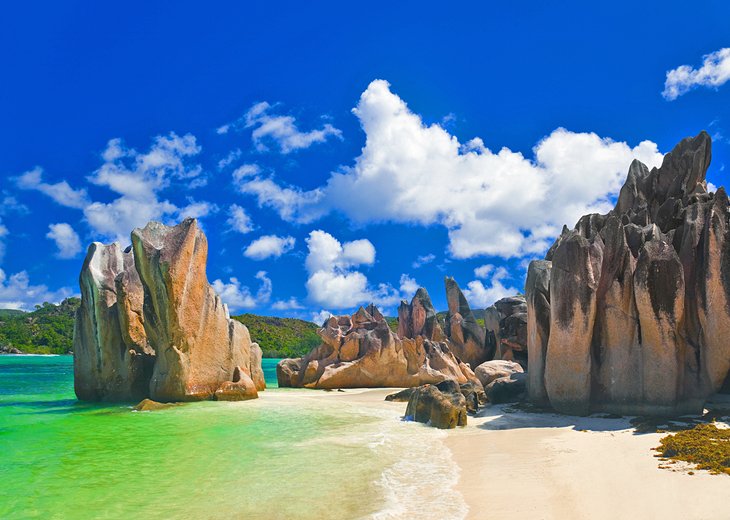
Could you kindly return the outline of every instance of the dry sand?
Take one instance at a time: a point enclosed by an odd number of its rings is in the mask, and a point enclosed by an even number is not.
[[[584,418],[525,412],[505,413],[509,407],[487,405],[476,418],[470,417],[468,427],[451,431],[445,441],[461,471],[457,490],[462,493],[469,507],[468,518],[479,519],[497,517],[543,519],[730,519],[730,476],[697,471],[691,476],[687,467],[673,471],[659,468],[660,463],[651,448],[658,446],[662,433],[636,434],[626,419]]]

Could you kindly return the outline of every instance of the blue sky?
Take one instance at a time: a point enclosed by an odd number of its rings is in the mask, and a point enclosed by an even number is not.
[[[706,129],[714,136],[713,161],[707,178],[716,186],[725,184],[730,152],[730,7],[726,2],[675,3],[573,2],[511,6],[504,3],[371,2],[357,7],[346,2],[217,2],[213,6],[181,1],[114,4],[30,2],[5,7],[0,22],[0,45],[3,54],[0,87],[0,307],[23,307],[77,293],[77,276],[89,242],[127,240],[130,230],[152,218],[172,223],[187,215],[198,216],[209,238],[208,276],[234,311],[313,318],[323,311],[342,312],[373,299],[392,314],[400,297],[410,298],[418,285],[426,286],[438,308],[444,308],[443,275],[453,275],[477,308],[523,287],[526,262],[543,254],[561,228],[585,212],[609,210],[634,156],[654,166],[682,138]]]

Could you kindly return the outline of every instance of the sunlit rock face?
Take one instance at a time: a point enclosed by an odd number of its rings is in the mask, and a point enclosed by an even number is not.
[[[637,160],[632,163],[614,209],[607,215],[590,214],[581,218],[573,231],[565,229],[543,261],[531,263],[525,290],[528,305],[529,395],[534,402],[551,405],[562,412],[580,414],[598,410],[626,414],[675,414],[700,412],[707,397],[720,389],[730,370],[730,307],[730,261],[728,249],[728,198],[724,189],[708,194],[705,176],[711,157],[711,139],[705,132],[682,141],[665,158],[661,167],[650,170]]]
[[[493,358],[495,352],[488,350],[485,340],[485,331],[477,321],[463,293],[453,278],[447,277],[445,282],[448,311],[445,322],[445,333],[456,356],[461,360],[474,368],[480,364]]]
[[[178,225],[170,227],[154,222],[132,232],[132,249],[122,253],[116,243],[108,246],[92,243],[80,276],[82,303],[77,315],[74,339],[75,385],[79,399],[127,401],[149,398],[162,402],[199,400],[203,399],[242,400],[253,398],[265,385],[261,363],[262,353],[257,344],[252,342],[247,327],[229,318],[228,310],[208,282],[206,274],[207,240],[194,219],[187,219]]]
[[[143,288],[134,266],[134,259],[130,250],[122,251],[118,244],[104,245],[94,242],[89,248],[80,274],[81,305],[76,315],[74,333],[74,379],[75,391],[79,399],[93,401],[136,401],[148,395],[148,385],[156,354],[148,343],[142,320]]]
[[[450,380],[462,383],[472,381],[481,386],[471,369],[454,356],[446,342],[432,340],[423,335],[402,338],[391,331],[385,319],[375,306],[370,305],[367,309],[362,307],[352,316],[332,316],[318,332],[323,342],[303,358],[282,360],[277,367],[278,386],[318,388],[396,387],[410,387]],[[414,300],[417,308],[430,306]]]

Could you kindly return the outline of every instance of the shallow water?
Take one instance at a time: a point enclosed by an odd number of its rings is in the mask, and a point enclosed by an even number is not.
[[[441,440],[445,434],[422,425],[400,421],[401,407],[353,401],[332,393],[275,388],[275,360],[263,360],[268,387],[258,400],[239,403],[202,402],[189,403],[158,412],[132,412],[128,405],[91,405],[75,401],[71,356],[46,357],[0,356],[0,518],[142,518],[146,519],[289,518],[460,518],[466,512],[462,497],[451,490],[459,474]]]

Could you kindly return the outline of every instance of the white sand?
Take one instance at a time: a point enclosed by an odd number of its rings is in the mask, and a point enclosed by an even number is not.
[[[730,477],[697,471],[691,476],[686,468],[677,467],[675,471],[659,468],[660,463],[651,448],[658,446],[662,434],[635,434],[627,419],[578,418],[554,414],[504,413],[504,406],[486,406],[477,418],[469,417],[468,427],[450,431],[446,443],[461,471],[458,487],[469,507],[468,518],[481,519],[507,515],[511,518],[552,519],[730,519]]]

